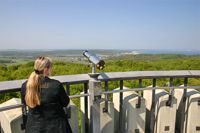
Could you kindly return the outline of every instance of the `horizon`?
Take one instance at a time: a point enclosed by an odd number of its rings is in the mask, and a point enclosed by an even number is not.
[[[106,48],[102,49],[104,48],[100,49],[101,48],[97,49],[88,48],[90,49],[75,48],[65,49],[60,48],[56,49],[30,49],[32,48],[28,49],[19,49],[15,48],[17,49],[0,49],[0,51],[13,51],[11,50],[16,51],[14,50],[19,51],[48,51],[61,50],[59,51],[66,50],[114,50],[118,51],[116,50],[128,51],[132,51],[136,50],[134,51],[141,50],[148,50],[146,51],[150,50],[163,51],[200,51],[200,50],[196,49],[118,49],[110,48],[104,49]]]

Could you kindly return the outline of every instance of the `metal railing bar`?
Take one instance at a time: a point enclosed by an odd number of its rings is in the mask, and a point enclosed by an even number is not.
[[[101,92],[101,94],[105,94],[118,93],[122,92],[135,91],[152,90],[155,89],[155,88],[158,89],[174,89],[172,88],[177,89],[182,89],[187,88],[196,89],[200,89],[200,86],[190,86],[186,87],[182,86],[178,86],[176,87],[153,87],[139,88],[133,88],[121,90],[114,90],[105,92]]]
[[[155,118],[156,114],[155,116],[156,101],[156,80],[157,79],[153,78],[152,83],[152,89],[153,87],[152,92],[152,100],[151,111],[150,115],[151,113],[150,122],[150,133],[157,132],[155,131],[154,130],[155,122]]]
[[[162,89],[174,89],[172,88],[180,89],[178,88],[183,89],[184,89],[187,88],[185,89],[189,88],[196,89],[200,89],[200,86],[192,86],[184,87],[178,86],[180,87],[177,86],[173,86],[175,87],[157,87],[155,88]],[[10,91],[12,90],[8,91],[4,91],[0,90],[0,94],[13,92],[19,92],[21,88],[17,89],[14,90],[16,91]],[[137,91],[143,91],[141,89],[139,90],[134,90]],[[139,89],[137,88],[131,88],[134,89]],[[105,94],[107,93],[103,93],[101,94]],[[149,88],[151,88],[150,86]],[[108,92],[110,92],[109,90]],[[73,96],[75,95],[71,95]],[[70,85],[71,85],[71,84],[70,83]],[[145,90],[145,89],[144,88],[144,90]],[[4,93],[2,93],[2,92],[3,92]],[[87,94],[87,96],[88,96],[88,95]],[[84,97],[84,96],[83,95],[83,97]],[[74,97],[72,97],[72,98],[73,98]]]
[[[122,115],[123,111],[122,113],[123,109],[123,94],[124,93],[120,92],[119,97],[119,102],[120,106],[119,111],[119,131],[122,132],[122,127],[121,129],[122,125]],[[121,81],[120,79],[120,89],[122,92],[123,88],[123,84],[124,84],[122,79]]]
[[[185,109],[188,107],[185,107],[188,106],[188,102],[187,105],[186,105],[187,97],[187,88],[189,87],[187,87],[188,85],[188,77],[187,77],[185,78],[184,79],[184,87],[185,87],[183,91],[183,103],[184,103],[181,108],[183,110],[184,110],[183,114],[185,115],[182,115],[180,119],[183,121],[185,121],[186,125],[187,123],[187,118],[185,113],[186,113]],[[182,126],[179,128],[183,128],[185,127],[181,127],[184,125],[180,125]],[[187,131],[187,127],[186,126],[185,131]]]
[[[174,88],[173,88],[171,89],[170,89],[168,101],[166,102],[166,106],[172,106],[173,104],[173,100],[172,102],[174,95]],[[173,78],[170,78],[169,83],[169,87],[173,87]]]
[[[88,97],[84,97],[84,106],[85,116],[84,120],[85,118],[85,126],[84,124],[85,128],[85,132],[88,133],[89,131],[89,125],[88,112]],[[84,83],[84,94],[87,94],[88,88],[88,83]]]
[[[6,111],[11,109],[20,108],[18,107],[23,107],[23,104],[14,104],[16,105],[12,105],[1,107],[0,108],[0,113],[2,111]]]
[[[13,89],[10,89],[0,90],[0,94],[9,93],[15,92],[19,92],[21,88],[17,88]]]
[[[140,108],[141,104],[141,98],[142,96],[141,91],[137,91],[138,95],[138,103],[136,105],[137,108]],[[142,79],[137,80],[139,81],[138,84],[139,82],[138,87],[141,88],[142,88]]]
[[[66,95],[70,95],[70,83],[66,82],[68,83],[65,83],[66,89],[66,91],[64,91],[68,94]],[[72,118],[71,117],[71,107],[69,107],[69,109],[68,107],[66,111],[68,112],[65,114],[68,119]]]
[[[70,83],[68,84],[73,85],[79,84],[88,83],[89,81],[90,80],[86,80],[84,81],[76,81],[66,82],[62,82],[62,84]]]
[[[187,76],[185,79],[184,77],[184,87],[187,87],[185,88],[184,89],[183,98],[183,102],[186,102],[187,92],[188,80]]]
[[[172,87],[154,87],[138,88],[125,89],[121,90],[115,90],[103,92],[101,92],[101,95],[104,94],[120,93],[121,92],[138,91],[149,90],[155,89],[153,88],[160,89],[188,89],[186,88],[195,89],[200,89],[200,86],[174,86]],[[15,105],[0,107],[0,112],[3,111],[16,108],[24,106],[21,104],[17,104]],[[87,92],[86,94],[82,94],[74,95],[69,96],[69,98],[77,98],[84,97],[88,97],[89,95]]]
[[[103,112],[108,112],[108,102],[110,99],[109,94],[106,94],[105,97],[106,101],[105,99],[105,106],[103,110]],[[104,86],[105,91],[108,91],[108,81],[105,81],[105,88]]]
[[[90,95],[87,93],[86,94],[82,94],[72,95],[68,97],[70,98],[75,98],[86,97]]]
[[[18,108],[23,106],[23,104],[15,104],[17,105],[12,105],[1,107],[0,108],[0,112],[3,111],[9,110],[12,109]],[[73,95],[68,97],[70,98],[74,98],[85,97],[89,96],[88,92],[87,94]]]

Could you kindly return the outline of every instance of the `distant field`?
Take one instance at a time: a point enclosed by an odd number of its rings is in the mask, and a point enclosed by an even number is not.
[[[78,62],[80,63],[84,61],[85,59],[82,54],[84,50],[7,50],[3,51],[0,51],[0,64],[6,64],[4,65],[15,64],[20,64],[32,61],[39,56],[48,56],[55,60],[69,62]],[[103,58],[111,56],[124,52],[128,52],[129,51],[119,50],[90,50],[94,53],[103,57]]]
[[[0,64],[3,65],[18,64],[22,64],[35,60],[36,57],[41,56],[48,56],[52,58],[53,60],[66,62],[79,63],[85,63],[86,59],[84,58],[82,54],[84,50],[10,50],[0,51]],[[143,50],[134,51],[130,50],[90,50],[90,52],[94,53],[101,57],[103,59],[107,61],[118,60],[125,60],[146,61],[151,61],[164,60],[183,59],[198,58],[200,57],[200,53],[196,52],[192,52],[184,51],[177,51],[178,54],[174,54],[177,52],[173,51],[169,51]],[[159,54],[163,52],[165,54]]]
[[[126,55],[114,56],[107,59],[111,61],[114,60],[131,60],[135,61],[133,60],[138,61],[152,61],[167,60],[171,60],[186,59],[200,59],[200,55],[189,55],[173,54],[139,54],[135,55]]]

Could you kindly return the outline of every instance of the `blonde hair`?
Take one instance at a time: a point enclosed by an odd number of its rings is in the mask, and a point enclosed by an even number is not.
[[[45,75],[44,74],[44,69],[46,68],[51,69],[52,65],[52,60],[50,58],[46,57],[38,57],[35,61],[34,66],[34,70],[29,77],[28,80],[26,87],[26,91],[25,100],[27,105],[32,108],[37,107],[35,106],[40,105],[40,91],[42,83],[43,80]]]

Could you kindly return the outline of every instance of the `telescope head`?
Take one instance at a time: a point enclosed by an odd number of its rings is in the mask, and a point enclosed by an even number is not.
[[[104,69],[105,65],[105,61],[101,59],[97,56],[96,55],[91,53],[86,50],[86,51],[83,52],[83,54],[89,61],[91,63],[96,66],[97,69],[102,70]]]

